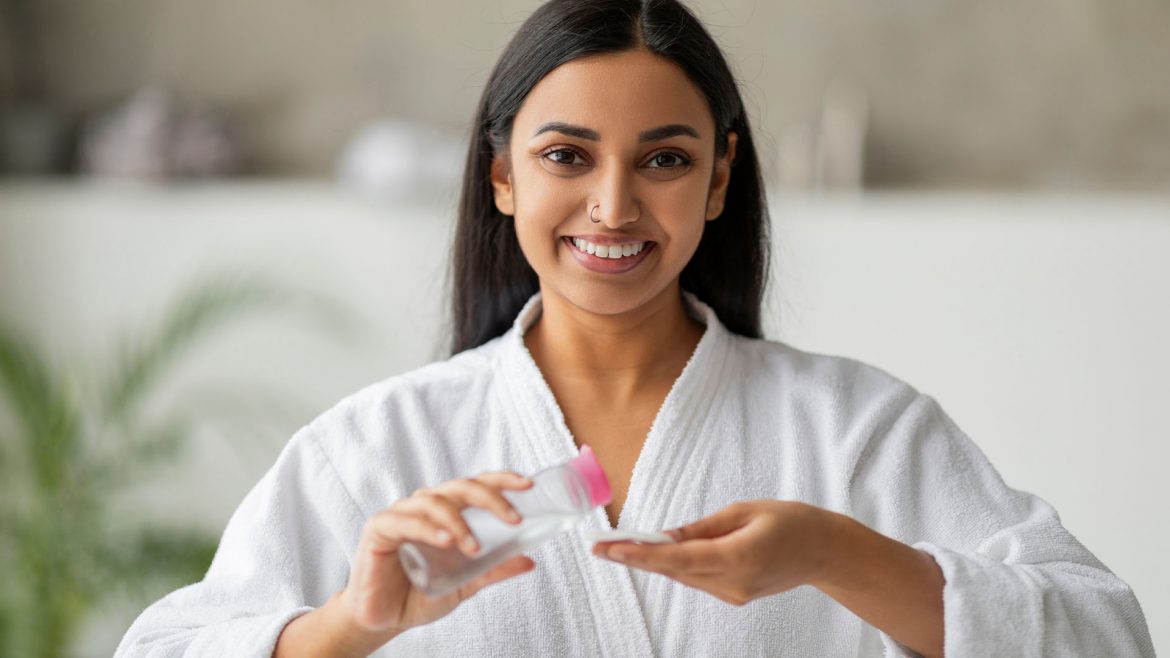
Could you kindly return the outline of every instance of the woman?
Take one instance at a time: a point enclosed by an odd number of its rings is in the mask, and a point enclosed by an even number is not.
[[[1063,528],[1052,508],[1036,497],[1008,488],[976,447],[930,397],[878,369],[849,359],[806,353],[760,337],[760,308],[767,276],[767,215],[752,134],[733,78],[716,44],[691,14],[674,0],[552,1],[535,11],[503,53],[482,96],[467,164],[454,255],[454,357],[353,394],[298,432],[232,518],[205,581],[180,589],[147,609],[127,633],[117,655],[357,656],[376,655],[715,655],[1152,656],[1148,632],[1134,595]],[[613,487],[614,499],[580,527],[503,564],[452,595],[430,599],[408,583],[396,556],[404,540],[476,550],[458,510],[475,505],[517,523],[503,491],[530,486],[521,475],[572,457],[583,443],[592,446]],[[672,529],[676,544],[585,543],[582,529]]]

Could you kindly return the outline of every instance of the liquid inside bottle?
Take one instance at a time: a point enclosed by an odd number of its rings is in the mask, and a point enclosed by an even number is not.
[[[433,597],[451,592],[506,560],[571,527],[587,516],[594,506],[608,504],[611,498],[609,485],[590,448],[583,446],[579,457],[564,464],[546,469],[532,476],[533,486],[523,491],[506,490],[502,492],[523,519],[519,524],[509,524],[482,508],[466,508],[461,513],[481,547],[475,555],[469,556],[456,547],[442,548],[419,542],[406,542],[397,550],[405,572],[414,585]]]

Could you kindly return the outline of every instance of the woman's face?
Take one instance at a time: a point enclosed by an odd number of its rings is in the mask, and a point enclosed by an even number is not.
[[[703,95],[676,65],[647,51],[639,50],[577,59],[554,69],[531,90],[514,119],[508,158],[497,158],[491,170],[496,207],[515,222],[521,252],[539,276],[543,295],[555,294],[587,312],[609,315],[630,312],[676,289],[678,277],[698,246],[705,222],[715,219],[722,211],[736,136],[730,133],[728,154],[716,161],[714,122]]]

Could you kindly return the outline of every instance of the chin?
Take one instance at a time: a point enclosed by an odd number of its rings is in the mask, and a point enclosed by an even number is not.
[[[595,282],[575,282],[567,286],[542,286],[543,290],[551,289],[559,296],[575,307],[597,315],[619,315],[635,311],[648,303],[662,293],[666,286],[650,288],[644,284],[636,286]]]

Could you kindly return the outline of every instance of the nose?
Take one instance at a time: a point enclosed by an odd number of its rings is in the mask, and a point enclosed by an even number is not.
[[[640,216],[640,205],[633,192],[632,176],[621,167],[615,165],[601,176],[595,200],[588,204],[586,212],[593,211],[592,219],[597,220],[610,229],[617,229],[626,224],[636,221]],[[598,206],[595,211],[593,206]]]

